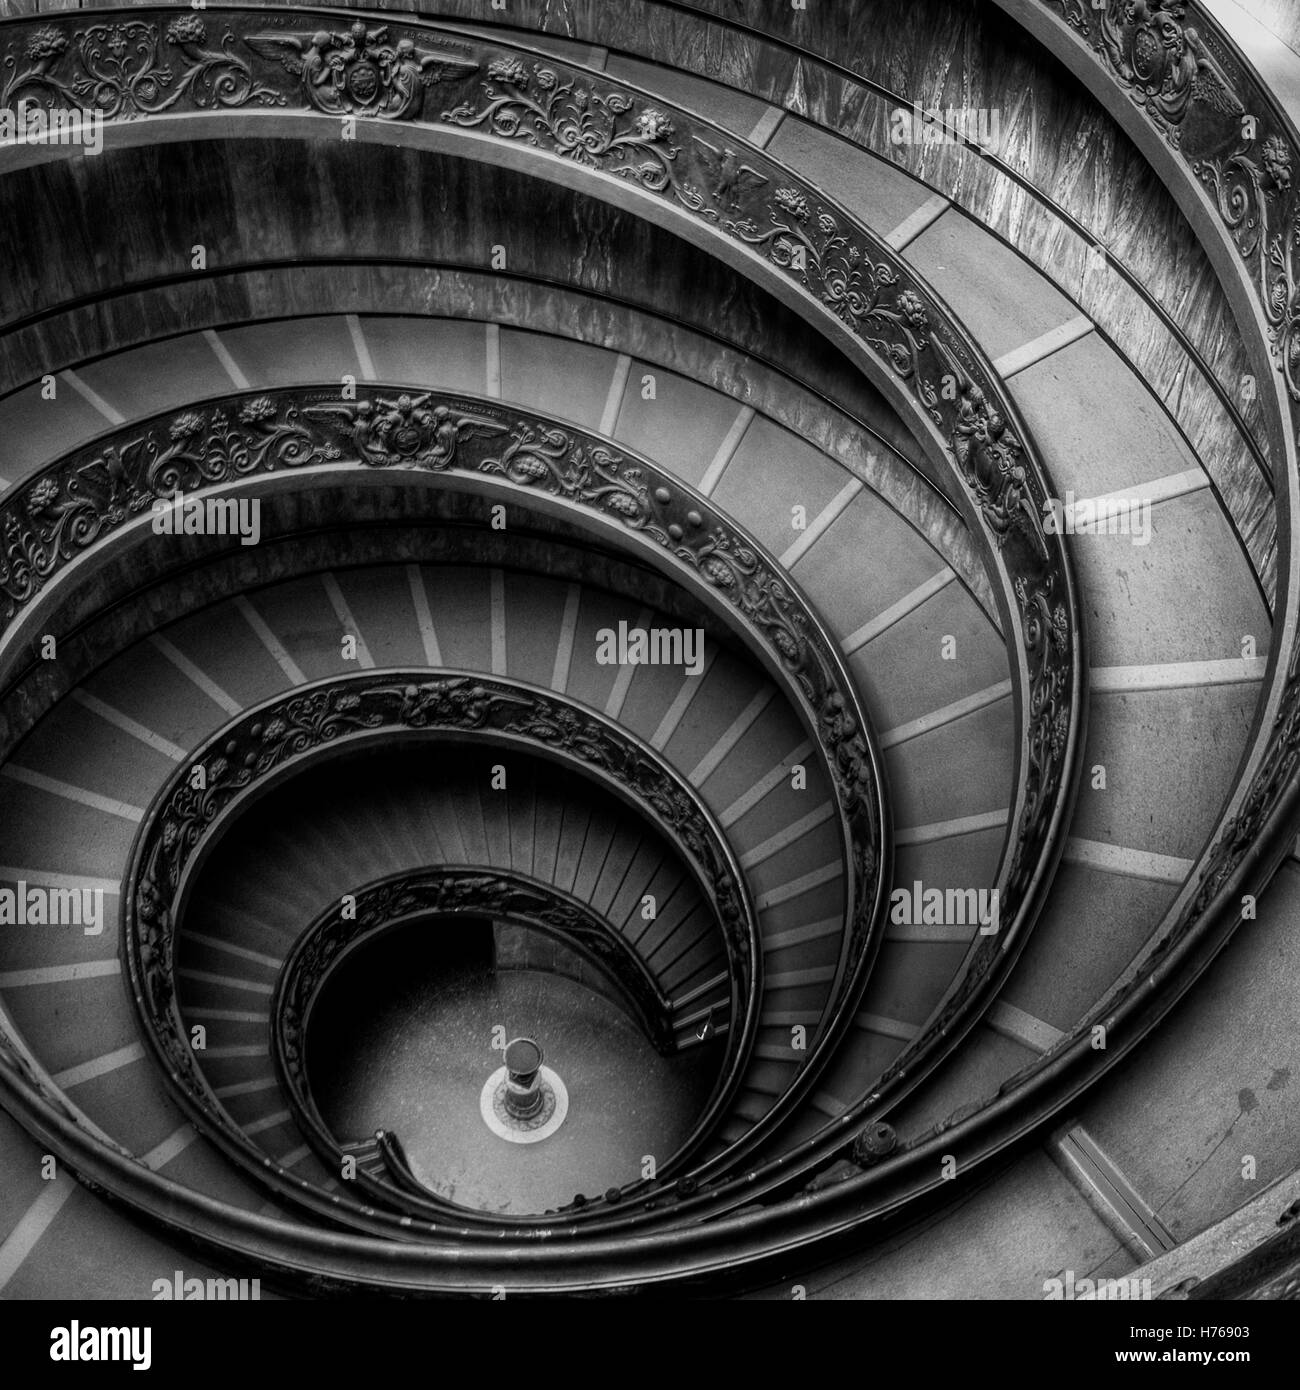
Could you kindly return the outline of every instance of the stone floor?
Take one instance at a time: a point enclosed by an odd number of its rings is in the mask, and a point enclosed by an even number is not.
[[[715,1059],[698,1054],[666,1059],[657,1053],[629,1016],[603,997],[557,974],[514,970],[495,973],[480,961],[450,960],[400,932],[360,956],[322,1002],[308,1047],[312,1085],[325,1120],[339,1137],[362,1137],[381,1127],[397,1132],[417,1177],[441,1196],[476,1209],[521,1213],[539,1212],[566,1204],[579,1192],[593,1196],[641,1177],[643,1156],[653,1155],[661,1165],[686,1138],[712,1087]],[[491,1134],[479,1112],[480,1092],[503,1059],[491,1043],[498,1024],[507,1039],[526,1034],[542,1043],[546,1061],[569,1090],[569,1112],[559,1131],[536,1144],[513,1144]],[[344,1039],[341,1047],[322,1039]]]

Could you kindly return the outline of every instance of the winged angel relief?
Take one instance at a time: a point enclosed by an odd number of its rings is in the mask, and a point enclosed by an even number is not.
[[[404,394],[393,400],[358,401],[354,407],[314,406],[305,408],[304,414],[329,425],[351,440],[362,462],[375,467],[405,466],[440,471],[453,465],[461,442],[472,436],[504,433],[506,426],[488,417],[453,411],[443,404],[428,409],[429,394],[416,397]]]
[[[1187,7],[1183,0],[1122,0],[1105,11],[1102,21],[1102,40],[1117,74],[1131,87],[1133,97],[1177,144],[1179,128],[1193,102],[1204,102],[1223,115],[1240,116],[1245,109],[1233,91],[1231,83],[1197,29],[1186,22]]]
[[[372,29],[356,21],[346,32],[317,31],[309,35],[265,32],[248,36],[247,45],[262,56],[280,62],[290,74],[299,77],[308,103],[325,114],[401,119],[417,113],[425,89],[435,84],[463,78],[478,70],[478,63],[447,47],[425,48],[406,37],[390,42],[387,25]]]

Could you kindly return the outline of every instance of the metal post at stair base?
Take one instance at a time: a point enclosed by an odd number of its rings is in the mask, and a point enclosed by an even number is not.
[[[563,1124],[568,1108],[568,1093],[563,1081],[551,1068],[544,1066],[542,1047],[532,1038],[519,1037],[506,1044],[503,1065],[489,1077],[480,1095],[480,1112],[488,1128],[500,1138],[516,1144],[532,1144],[547,1138]]]
[[[506,1110],[513,1118],[523,1121],[533,1119],[545,1105],[545,1095],[539,1076],[543,1058],[542,1049],[534,1040],[520,1037],[507,1044],[504,1055],[507,1072],[507,1084],[503,1100]]]

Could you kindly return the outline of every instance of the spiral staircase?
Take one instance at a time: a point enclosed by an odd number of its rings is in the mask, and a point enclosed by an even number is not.
[[[1295,1297],[1300,1254],[1297,802],[1300,338],[1300,28],[1271,0],[854,0],[854,4],[548,0],[358,8],[0,3],[0,112],[75,112],[74,136],[0,140],[0,1021],[0,1289],[5,1299],[151,1299],[158,1278],[256,1276],[275,1295],[1043,1298],[1054,1280],[1144,1278],[1158,1298]],[[512,1182],[551,1164],[533,1202],[474,1200],[444,1172],[400,1053],[377,1047],[345,1105],[329,1076],[366,1050],[361,995],[416,986],[393,942],[454,954],[484,932],[497,943],[481,1010],[418,1065],[482,1146],[479,1097],[525,997],[571,1049],[540,1039],[570,1088],[567,1129],[510,1155]],[[628,634],[678,634],[676,659],[634,660]]]

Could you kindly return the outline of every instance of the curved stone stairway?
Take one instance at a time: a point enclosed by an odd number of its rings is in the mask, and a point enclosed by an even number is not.
[[[898,249],[953,306],[1001,372],[1031,428],[1061,499],[1129,501],[1149,506],[1150,542],[1135,546],[1126,535],[1079,534],[1071,542],[1083,596],[1092,671],[1086,770],[1071,835],[1049,906],[1012,981],[960,1058],[904,1124],[921,1128],[995,1092],[1000,1083],[1052,1043],[1119,976],[1173,898],[1232,783],[1269,648],[1270,617],[1242,542],[1176,415],[1105,331],[1040,268],[950,201],[970,194],[957,166],[930,161],[920,178],[804,110],[797,116],[739,93],[734,87],[602,49],[597,64],[707,115],[742,140],[756,135],[771,153],[808,173]],[[520,34],[521,41],[579,62],[593,51],[547,34]],[[867,1079],[861,1070],[843,1088],[855,1095]],[[907,781],[897,778],[894,793],[906,795]],[[711,59],[731,79],[735,69]]]
[[[423,753],[372,753],[349,764],[321,769],[241,819],[203,870],[177,949],[179,1008],[186,1027],[204,1026],[207,1043],[198,1059],[204,1077],[236,1126],[287,1169],[305,1161],[309,1152],[285,1103],[271,1045],[270,993],[306,921],[363,884],[436,866],[517,873],[587,903],[622,934],[669,1001],[673,1045],[682,1052],[699,1051],[701,1023],[714,1018],[713,1038],[728,1032],[727,963],[710,913],[692,877],[665,841],[599,789],[522,758],[504,757],[509,780],[504,792],[492,789],[492,766],[504,755],[441,748]],[[647,922],[640,909],[648,896],[655,901],[655,918]],[[780,1004],[780,982],[771,984],[773,1004]],[[747,1083],[756,1088],[763,1079],[752,1072]]]
[[[488,569],[392,567],[305,576],[206,610],[123,653],[42,722],[6,766],[5,863],[33,865],[29,880],[43,882],[44,865],[87,879],[122,881],[135,826],[179,756],[241,708],[328,675],[369,668],[469,670],[537,683],[618,717],[688,775],[729,830],[758,896],[766,959],[763,1034],[736,1110],[740,1133],[765,1112],[803,1059],[773,1037],[789,1038],[788,1014],[817,1025],[834,972],[841,908],[837,844],[822,774],[810,767],[806,790],[770,776],[805,745],[794,715],[752,667],[726,653],[712,652],[699,679],[667,666],[616,667],[598,663],[598,631],[638,617],[644,626],[673,625],[600,590]],[[401,797],[356,807],[322,799],[302,818],[250,846],[229,886],[198,910],[199,936],[251,964],[279,963],[298,932],[342,894],[375,879],[435,861],[519,868],[522,856],[533,862],[524,804],[462,803],[416,783]],[[595,826],[586,857],[560,868],[583,879],[598,911],[630,920],[652,884],[667,910],[654,926],[669,959],[654,964],[681,1003],[680,1027],[698,1025],[717,989],[719,964],[695,895],[677,895],[681,874],[657,884],[658,856],[637,860],[641,836],[628,824],[612,841]],[[107,968],[117,948],[111,921],[95,941],[55,943],[34,931],[9,955],[0,988],[15,990],[14,1013],[38,1052],[43,1050],[41,1019],[62,1035],[67,1015],[48,1001],[72,986],[69,1006],[88,1020],[83,1040],[101,1057],[133,1022],[116,973],[50,964],[52,946],[93,950]],[[270,1067],[265,1019],[229,1018],[270,986],[195,966],[213,990],[185,1001],[213,1019],[209,1057],[224,1061],[258,1032],[262,1070]],[[431,839],[411,839],[410,818],[419,816]],[[357,660],[343,658],[344,636],[357,637]],[[59,1038],[50,1066],[61,1070],[67,1037]],[[642,876],[628,885],[611,859]],[[133,1133],[115,1136],[138,1152]]]
[[[613,439],[645,448],[705,490],[780,555],[839,638],[885,745],[896,803],[897,885],[957,886],[989,882],[999,852],[1010,729],[1009,687],[994,625],[939,557],[881,506],[880,499],[787,432],[749,424],[736,444],[732,408],[697,386],[657,373],[658,409],[640,402],[640,366],[621,356],[537,335],[499,329],[493,382],[485,326],[456,321],[357,318],[255,325],[107,358],[77,374],[115,416],[127,419],[231,385],[212,338],[251,389],[360,372],[415,380],[421,363],[439,362],[440,382],[467,390],[494,385],[505,399],[542,409],[552,405],[561,381],[576,423],[613,425]],[[1008,997],[1033,1023],[985,1034],[988,1068],[1016,1070],[1041,1042],[1064,1030],[1124,964],[1169,900],[1217,807],[1209,785],[1227,788],[1240,747],[1231,730],[1244,730],[1268,644],[1268,622],[1238,545],[1181,438],[1142,399],[1147,393],[1112,353],[1094,377],[1098,391],[1144,413],[1147,448],[1141,467],[1167,486],[1150,488],[1124,463],[1133,415],[1119,412],[1100,420],[1059,410],[1034,420],[1037,438],[1063,487],[1080,499],[1115,494],[1151,502],[1149,545],[1106,534],[1075,537],[1095,668],[1087,767],[1106,769],[1105,785],[1083,793],[1057,892],[1067,921],[1070,902],[1104,902],[1117,939],[1091,945],[1083,960],[1098,971],[1081,986],[1062,981],[1059,962],[1081,954],[1058,941],[1049,952],[1050,916],[1028,949],[1045,965],[1023,967],[1031,987]],[[804,1122],[813,1127],[879,1074],[937,1001],[970,934],[894,931],[874,980],[881,992],[862,1009],[862,1049],[845,1055]],[[916,978],[917,958],[929,959],[932,984],[918,1013],[882,982]],[[1057,386],[1075,377],[1058,352],[1041,364]],[[1189,725],[1206,732],[1195,762],[1185,756],[1180,740]],[[49,439],[46,457],[86,438],[72,426]],[[71,418],[97,433],[106,417],[85,418],[76,395]],[[701,478],[701,460],[726,461],[717,480]],[[802,534],[788,526],[796,505],[811,519]],[[955,659],[943,660],[943,638],[954,637]],[[858,560],[865,550],[880,560],[864,572]],[[1218,576],[1236,569],[1242,580],[1225,586]]]
[[[904,1143],[981,1099],[1044,1051],[1120,977],[1183,880],[1236,770],[1269,640],[1269,616],[1249,561],[1200,461],[1140,375],[1036,269],[949,206],[921,225],[934,191],[806,124],[788,123],[775,153],[807,167],[884,234],[914,228],[903,250],[938,285],[1009,381],[1060,493],[1151,502],[1150,545],[1114,536],[1075,536],[1072,546],[1087,615],[1093,689],[1079,803],[1051,899],[1009,983],[956,1058],[890,1117]],[[649,454],[713,496],[785,561],[842,643],[889,755],[900,885],[988,882],[997,863],[1011,732],[1005,653],[993,622],[921,538],[833,460],[688,381],[660,385],[661,410],[645,411],[635,389],[643,368],[632,352],[457,321],[315,319],[309,347],[292,324],[238,325],[82,365],[57,415],[32,409],[33,387],[0,403],[14,451],[2,470],[10,483],[104,427],[218,392],[354,374],[476,391],[559,412]],[[1259,997],[1284,1010],[1270,979],[1291,959],[1283,935],[1294,874],[1288,870],[1261,908],[1260,923],[1122,1076],[1098,1089],[1080,1120],[1049,1147],[1057,1166],[1036,1150],[937,1224],[808,1282],[846,1296],[918,1292],[969,1296],[974,1288],[1030,1296],[1056,1265],[1118,1273],[1144,1254],[1098,1194],[1113,1164],[1151,1201],[1147,1243],[1191,1233],[1234,1204],[1229,1147],[1192,1203],[1172,1171],[1226,1125],[1218,1094],[1248,1072],[1249,1040],[1214,1023]],[[148,788],[230,710],[208,690],[201,718],[181,707],[198,686],[157,644],[50,715],[46,764],[39,728],[6,771],[5,801],[20,824],[0,863],[42,869],[57,862],[109,887],[129,839],[130,810],[146,805]],[[97,1034],[81,1025],[117,989],[109,928],[104,937],[65,943],[69,956],[5,954],[0,990],[51,1049],[45,1060],[82,1103],[99,1087],[104,1128],[138,1092],[144,1053],[122,1025]],[[858,1018],[858,1027],[790,1132],[807,1135],[864,1091],[924,1020],[950,979],[969,936],[909,925],[892,928]],[[267,594],[263,634],[234,603],[163,638],[194,668],[245,705],[292,676],[328,674],[339,618],[306,578],[285,587],[285,610]],[[145,1254],[124,1264],[119,1289],[135,1289],[157,1246],[80,1192],[64,1212],[68,1179],[46,1190],[25,1177],[7,1191],[0,1229],[8,1296],[71,1292],[57,1261],[94,1231]],[[129,1141],[150,1163],[245,1206],[260,1200],[178,1128],[167,1101]],[[754,759],[720,790],[737,763],[730,755],[701,789],[719,813],[744,801],[798,746],[793,733],[777,758]],[[674,95],[747,137],[754,109],[717,87],[674,75]],[[374,655],[388,643],[428,660],[418,625],[391,633],[383,590],[359,625]],[[1213,1093],[1151,1107],[1149,1098],[1179,1087],[1170,1060],[1196,1040]],[[464,616],[461,635],[483,670],[493,670],[491,599],[479,594],[478,619]],[[242,622],[267,684],[212,663]],[[656,705],[627,694],[619,716],[650,738]],[[997,1238],[1007,1259],[998,1273],[950,1250],[976,1250]],[[801,823],[802,806],[753,831],[769,841]],[[361,571],[334,576],[359,609],[366,601]],[[1271,1109],[1263,1080],[1231,1120]],[[779,923],[787,937],[807,929],[806,903]],[[770,1048],[796,1014],[784,1008],[768,1020]],[[40,834],[65,836],[53,859],[39,860]],[[606,708],[610,691],[593,682],[577,697]],[[539,641],[529,680],[544,672],[551,646]],[[935,659],[942,637],[956,636],[957,660]],[[811,522],[798,536],[786,524],[798,504]],[[787,969],[807,942],[779,948]],[[692,753],[663,746],[687,772]],[[4,1143],[23,1154],[31,1145],[14,1133]],[[68,786],[94,797],[69,807]]]
[[[82,396],[65,392],[46,421],[41,450],[23,458],[27,470],[99,433],[108,418],[127,421],[239,385],[254,389],[358,376],[428,384],[429,363],[436,363],[437,384],[554,412],[643,451],[709,496],[783,560],[843,648],[882,739],[896,806],[896,883],[950,888],[991,883],[1002,847],[1013,739],[1008,663],[996,625],[980,603],[915,528],[921,519],[901,516],[844,468],[762,413],[647,361],[546,335],[456,320],[361,316],[287,320],[201,334],[115,355],[78,369],[76,377],[102,404],[87,417]],[[886,944],[858,1018],[859,1047],[844,1059],[844,1079],[819,1090],[813,1103],[822,1119],[842,1112],[864,1081],[877,1076],[930,1015],[960,964],[976,928],[964,925],[945,932],[902,933]],[[791,928],[816,929],[835,913],[824,886],[818,901],[784,899],[760,870],[759,892],[775,894],[768,911]],[[718,811],[763,817],[744,800],[754,791],[729,754],[708,762]],[[480,598],[455,617],[469,644],[454,651],[454,661],[488,670],[488,604]],[[787,1053],[791,1028],[809,1024],[808,1009],[787,1008],[763,1045]],[[688,775],[711,748],[702,743],[664,750]],[[319,593],[310,604],[329,634],[319,646],[334,653],[334,620]],[[519,674],[539,685],[551,681],[544,655]],[[775,749],[789,764],[806,755],[809,747],[801,740]],[[0,404],[26,416],[34,407],[29,390]],[[574,694],[603,709],[609,692],[600,684]],[[655,378],[655,401],[641,399],[647,373]],[[731,712],[741,721],[761,714],[743,703]],[[408,641],[396,650],[421,660],[425,651]],[[309,678],[338,668],[302,662]],[[781,759],[773,756],[762,772],[772,778]],[[656,724],[634,729],[654,741]],[[763,738],[761,721],[744,737]],[[762,819],[770,837],[783,828]],[[820,797],[810,816],[828,809]]]

